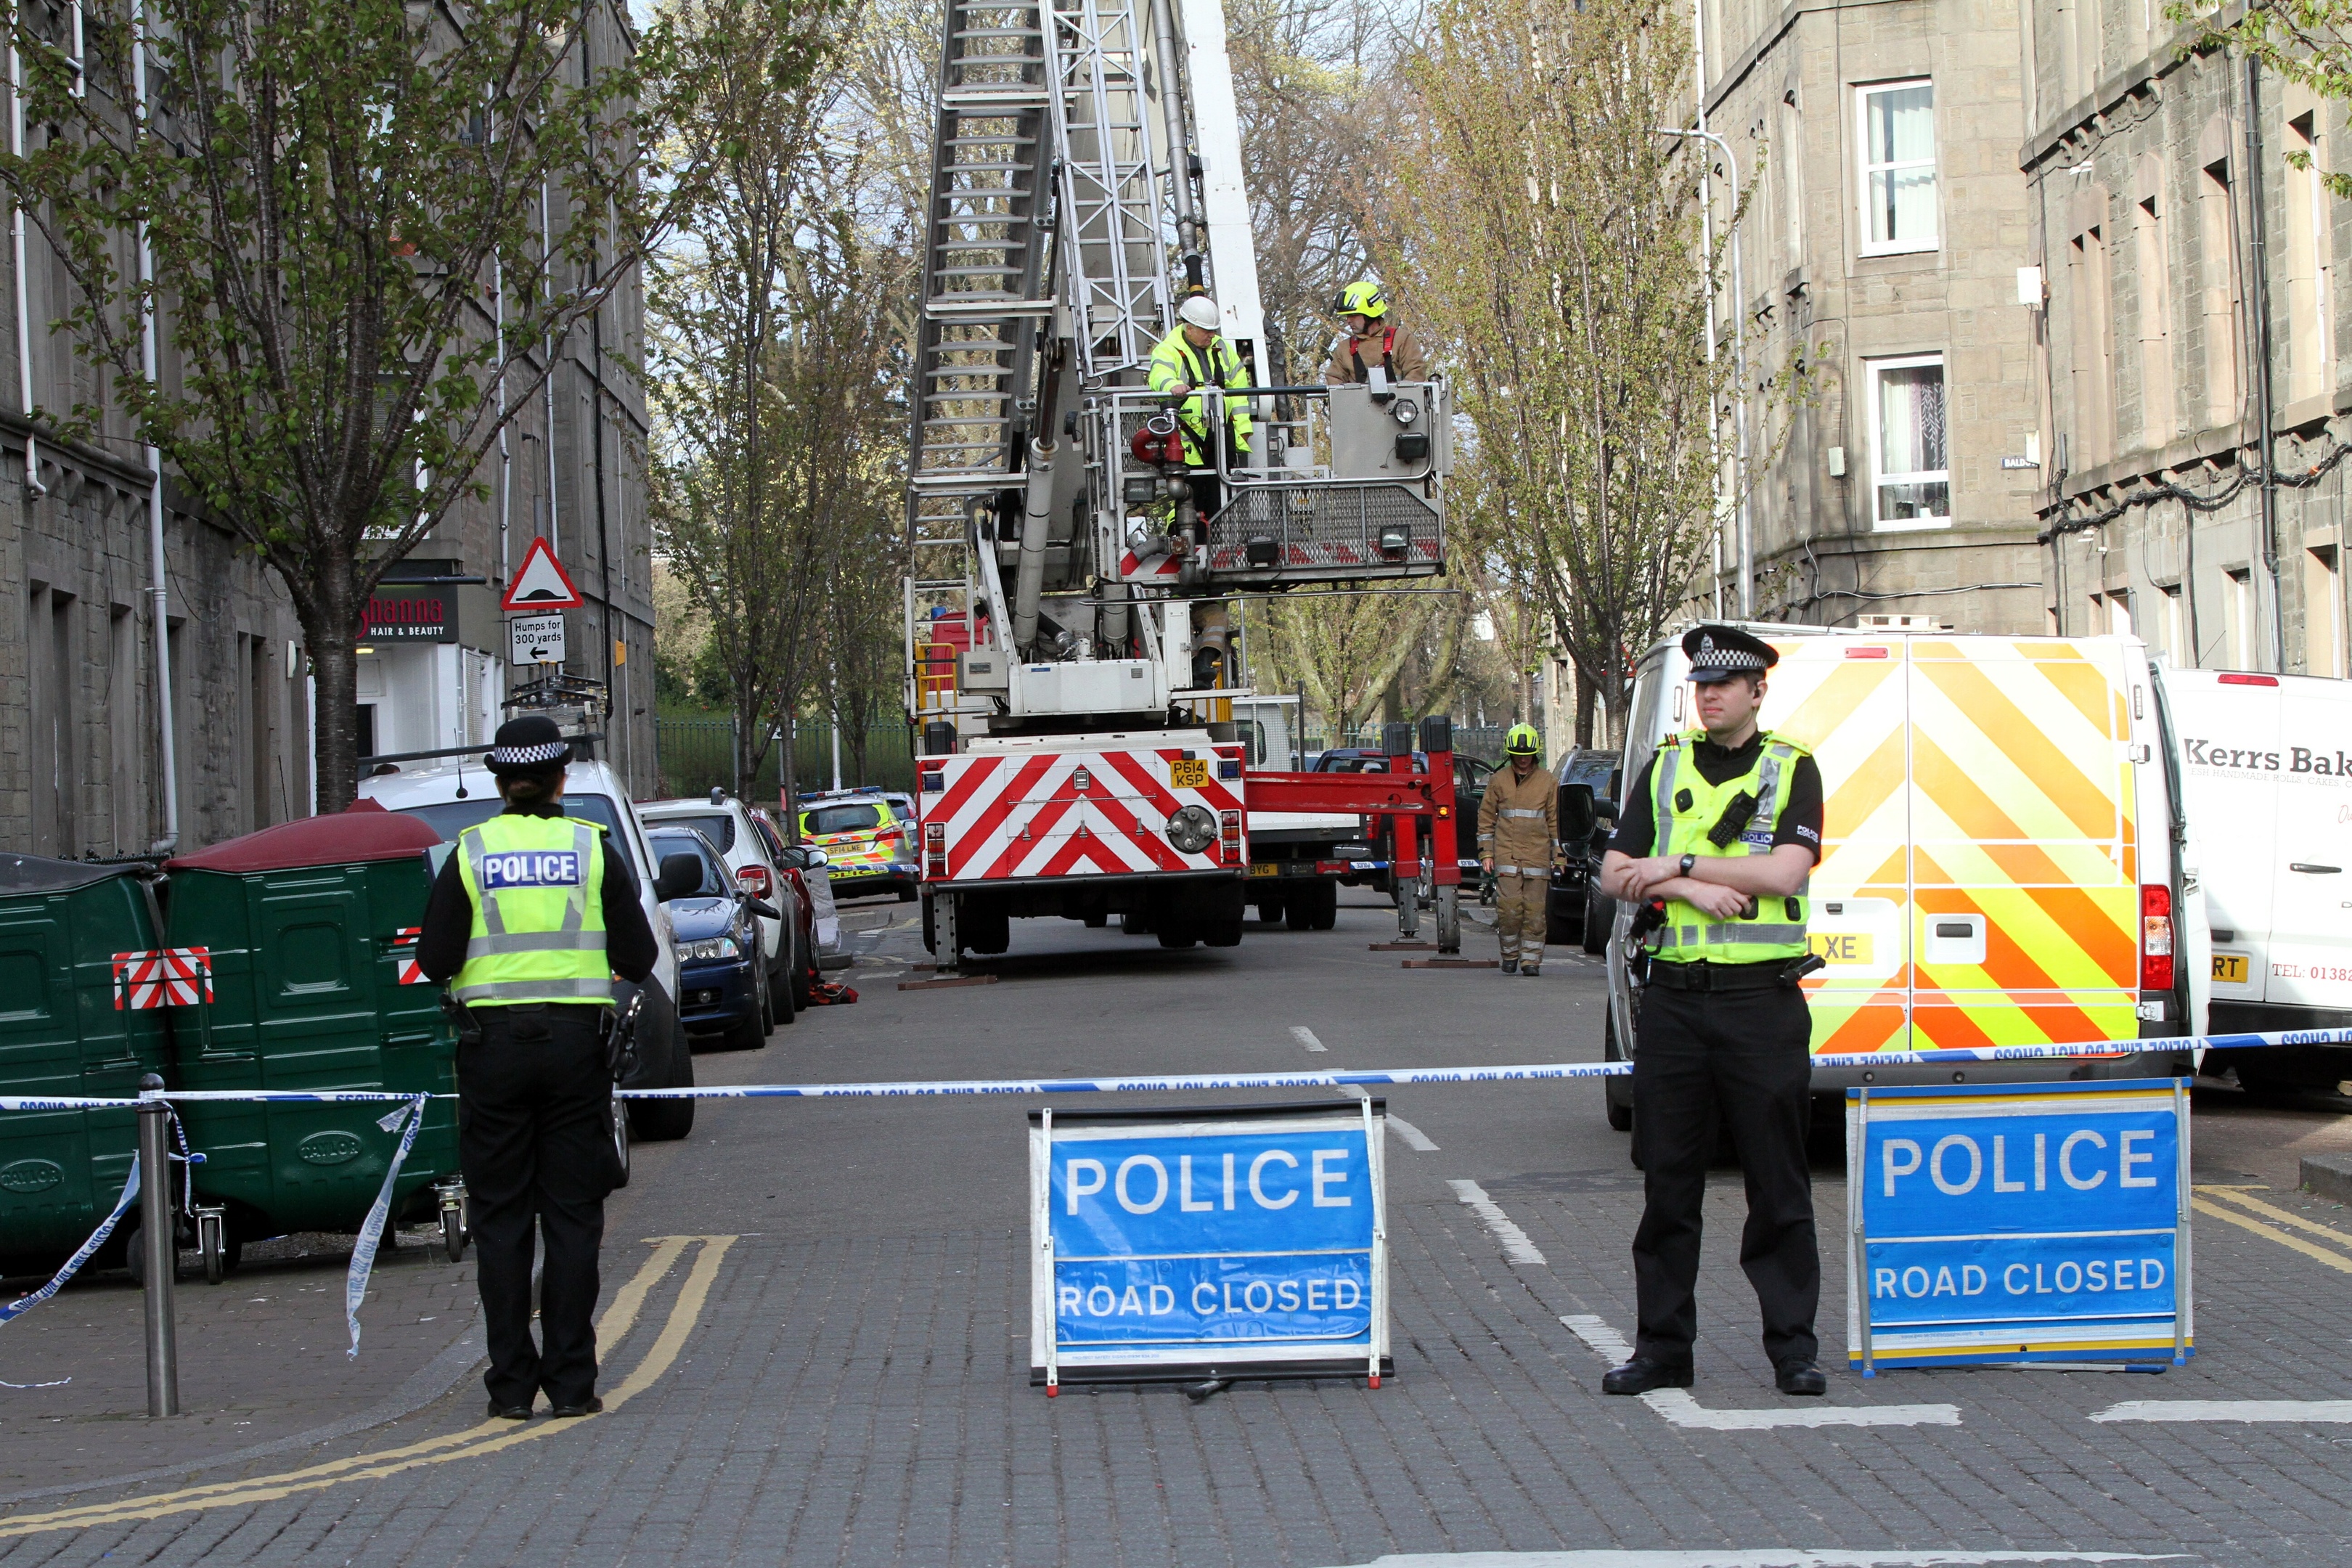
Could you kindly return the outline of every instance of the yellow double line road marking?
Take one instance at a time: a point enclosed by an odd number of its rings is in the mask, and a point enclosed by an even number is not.
[[[424,1466],[473,1458],[555,1436],[584,1423],[541,1419],[525,1424],[492,1419],[456,1433],[373,1454],[336,1460],[272,1476],[205,1485],[135,1500],[0,1519],[0,1538],[60,1530],[76,1530],[272,1501],[351,1481],[377,1479]],[[609,1414],[656,1383],[674,1364],[698,1321],[723,1258],[736,1236],[682,1236],[647,1238],[656,1249],[610,1304],[596,1324],[600,1344],[616,1345],[632,1331],[656,1285],[696,1243],[700,1247],[660,1332],[634,1370],[604,1399]]]
[[[2262,1236],[2342,1272],[2352,1273],[2352,1236],[2316,1223],[2251,1196],[2244,1189],[2201,1184],[2195,1188],[2192,1205],[2198,1211]],[[2282,1226],[2327,1238],[2338,1250],[2331,1250],[2282,1229]],[[2264,1215],[2276,1224],[2266,1223],[2253,1215]]]

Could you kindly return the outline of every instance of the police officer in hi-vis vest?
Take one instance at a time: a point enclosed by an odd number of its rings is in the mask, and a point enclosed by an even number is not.
[[[1820,1269],[1806,1145],[1810,1113],[1810,1013],[1799,982],[1808,967],[1806,886],[1820,854],[1823,793],[1817,764],[1803,748],[1758,729],[1757,716],[1777,653],[1765,642],[1730,626],[1701,626],[1684,637],[1700,730],[1665,740],[1632,788],[1601,869],[1604,889],[1622,900],[1664,906],[1635,927],[1654,924],[1633,1051],[1634,1154],[1644,1173],[1645,1210],[1633,1242],[1639,1326],[1633,1359],[1605,1375],[1604,1392],[1621,1395],[1692,1384],[1703,1195],[1720,1127],[1745,1172],[1748,1210],[1739,1257],[1760,1305],[1764,1344],[1784,1394],[1824,1394],[1815,1330]]]
[[[612,1080],[604,1038],[615,974],[640,984],[651,974],[658,952],[628,868],[597,825],[563,816],[560,805],[571,748],[551,719],[527,715],[502,725],[488,758],[505,811],[461,833],[433,888],[416,952],[426,977],[446,982],[471,1020],[460,1032],[457,1062],[459,1143],[490,1363],[486,1381],[492,1417],[527,1419],[543,1389],[557,1417],[599,1411],[593,1325],[604,1201],[618,1175],[612,1125]],[[546,1253],[539,1301],[542,1348],[530,1334],[534,1231]]]

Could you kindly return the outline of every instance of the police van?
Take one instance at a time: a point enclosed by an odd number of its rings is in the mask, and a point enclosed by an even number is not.
[[[2273,1031],[2352,1026],[2352,681],[2238,671],[2167,670],[2163,677],[2175,724],[2191,834],[2208,901],[2210,938],[2211,1026],[2217,1031]],[[2319,1046],[2216,1052],[2207,1069],[2232,1068],[2249,1089],[2331,1089],[2352,1076],[2352,1051]]]
[[[2148,1044],[2088,1058],[1815,1069],[1815,1091],[1839,1094],[1851,1086],[2145,1077],[2188,1069],[2189,1053],[2159,1043],[2203,1030],[2205,942],[2201,893],[2183,853],[2187,826],[2162,691],[2142,643],[2131,637],[2021,637],[1750,625],[1779,654],[1759,718],[1763,728],[1813,752],[1824,786],[1823,855],[1811,879],[1809,943],[1824,966],[1806,980],[1815,1056],[2139,1039]],[[1630,795],[1663,740],[1697,728],[1680,641],[1664,639],[1646,652],[1636,671],[1621,789]],[[1627,1060],[1637,1049],[1637,988],[1625,938],[1635,910],[1621,906],[1609,948],[1608,1058]],[[1631,1126],[1631,1082],[1606,1079],[1612,1125]]]

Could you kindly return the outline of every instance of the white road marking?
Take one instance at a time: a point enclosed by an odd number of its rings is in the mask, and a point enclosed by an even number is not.
[[[1834,1426],[1956,1426],[1962,1424],[1956,1405],[1929,1405],[1841,1407],[1811,1405],[1765,1409],[1716,1410],[1701,1405],[1687,1389],[1660,1389],[1640,1396],[1643,1403],[1671,1424],[1686,1428],[1728,1431]],[[1614,1364],[1631,1359],[1634,1349],[1608,1321],[1594,1314],[1562,1315],[1559,1321],[1601,1356]],[[2028,1556],[2020,1561],[2042,1561]]]
[[[1461,1203],[1471,1207],[1501,1247],[1507,1260],[1549,1267],[1547,1258],[1475,1181],[1453,1180],[1448,1183]]]
[[[2352,1400],[2294,1401],[2291,1400],[2200,1400],[2154,1401],[2144,1400],[2122,1402],[2089,1417],[2095,1422],[2208,1422],[2352,1424]]]
[[[1521,1552],[1503,1552],[1392,1554],[1375,1560],[1362,1568],[1970,1568],[1999,1564],[2135,1563],[2188,1560],[2187,1554],[2151,1555],[2097,1552],[1857,1549],[1734,1549],[1712,1551],[1604,1549]]]
[[[1302,1026],[1295,1026],[1290,1027],[1290,1033],[1297,1041],[1310,1052],[1324,1052],[1327,1048],[1311,1029]]]
[[[1384,1113],[1386,1121],[1412,1148],[1422,1152],[1439,1152],[1439,1147],[1413,1124],[1390,1111]],[[1369,1091],[1361,1085],[1348,1084],[1339,1086],[1339,1091],[1360,1100],[1370,1099]]]

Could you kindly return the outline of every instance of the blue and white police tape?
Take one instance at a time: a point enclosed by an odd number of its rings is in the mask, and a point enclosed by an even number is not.
[[[46,1284],[32,1292],[0,1305],[0,1326],[51,1299],[106,1242],[140,1189],[139,1160],[134,1151],[125,1184],[111,1211],[83,1244]],[[0,1382],[0,1385],[17,1391],[62,1386],[71,1378],[35,1384]]]
[[[347,1273],[346,1311],[350,1340],[347,1356],[356,1359],[362,1331],[358,1315],[371,1277],[373,1266],[388,1217],[397,1177],[413,1147],[423,1121],[428,1094],[417,1093],[404,1107],[378,1119],[377,1125],[388,1133],[406,1122],[382,1185],[355,1241]]]
[[[1633,1063],[1622,1061],[1373,1069],[1002,1079],[921,1080],[620,1089],[623,1099],[887,1098],[1097,1092],[1150,1092],[1601,1079],[1631,1075]],[[2352,1047],[2351,1027],[1905,1051],[1887,1050],[1815,1057],[1815,1068],[1872,1070],[1887,1068],[2061,1059],[2291,1046]],[[151,1097],[176,1101],[404,1102],[426,1097],[409,1093],[349,1090],[221,1090],[185,1092],[166,1089]],[[0,1110],[116,1108],[139,1104],[139,1100],[0,1095]]]

